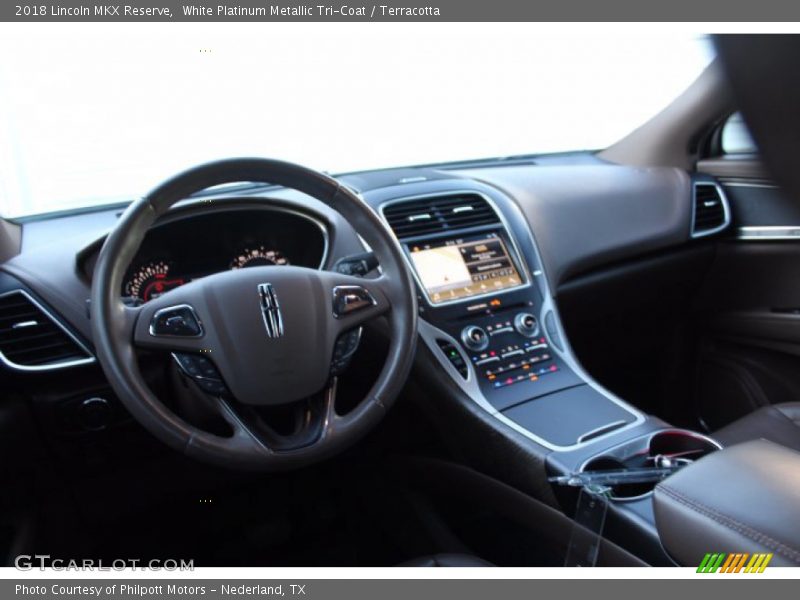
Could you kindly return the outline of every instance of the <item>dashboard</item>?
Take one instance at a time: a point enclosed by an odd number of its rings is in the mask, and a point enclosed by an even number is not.
[[[268,265],[290,265],[320,269],[326,257],[328,244],[326,227],[321,221],[302,212],[277,207],[261,208],[238,208],[227,207],[223,210],[215,210],[176,216],[150,230],[125,275],[121,292],[124,301],[131,305],[140,305],[191,281],[221,271]],[[97,257],[94,253],[87,261],[87,268],[90,272]]]
[[[643,169],[595,164],[449,170],[402,169],[341,176],[340,181],[356,190],[395,236],[417,286],[419,311],[416,376],[432,398],[444,398],[452,431],[464,424],[466,435],[478,424],[498,425],[514,448],[557,455],[564,464],[583,464],[600,444],[646,432],[650,424],[644,415],[597,386],[574,357],[561,322],[553,291],[575,276],[601,266],[686,247],[693,239],[697,183],[714,183],[673,168]],[[326,268],[343,259],[362,256],[367,249],[350,222],[330,207],[298,191],[270,188],[260,194],[228,195],[210,201],[194,198],[168,212],[146,235],[123,280],[119,294],[132,304],[141,304],[190,281],[228,270],[266,264]],[[0,265],[0,296],[13,308],[22,302],[20,289],[44,309],[36,320],[54,323],[44,334],[65,333],[58,350],[74,342],[72,361],[40,362],[0,370],[30,390],[53,432],[68,433],[57,441],[63,451],[88,454],[75,432],[87,432],[86,445],[95,443],[92,407],[105,399],[121,421],[127,414],[115,400],[93,355],[91,319],[87,310],[93,270],[106,234],[117,224],[123,205],[23,222],[20,253]],[[49,378],[26,379],[26,371],[54,370]],[[161,377],[163,369],[146,362],[153,378]],[[29,336],[35,330],[20,326],[15,336]]]

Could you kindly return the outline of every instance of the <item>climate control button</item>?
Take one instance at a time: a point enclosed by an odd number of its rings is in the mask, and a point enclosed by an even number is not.
[[[471,325],[464,328],[461,333],[461,339],[466,348],[473,351],[480,351],[486,349],[489,344],[489,338],[486,332],[483,328],[473,325]]]
[[[537,318],[531,313],[524,312],[516,315],[514,322],[514,326],[518,333],[529,338],[535,337],[539,331],[539,324]]]

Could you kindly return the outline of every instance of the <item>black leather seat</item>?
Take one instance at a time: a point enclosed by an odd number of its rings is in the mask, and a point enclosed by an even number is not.
[[[437,554],[420,557],[403,563],[397,566],[404,567],[492,567],[492,564],[472,555],[460,554]]]
[[[728,446],[751,440],[760,439],[766,439],[781,445],[800,451],[800,403],[787,403],[763,407],[719,430],[711,435],[724,446]]]
[[[665,479],[656,486],[653,503],[656,525],[661,543],[673,558],[683,566],[698,566],[709,551],[724,552],[730,556],[742,552],[770,554],[770,566],[800,566],[800,508],[797,501],[800,496],[800,453],[767,440],[753,440],[711,454],[694,464]]]

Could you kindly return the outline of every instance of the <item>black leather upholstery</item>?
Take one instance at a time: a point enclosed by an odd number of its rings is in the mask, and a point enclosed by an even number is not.
[[[800,566],[800,476],[800,453],[765,440],[754,440],[712,453],[661,482],[655,487],[654,508],[658,533],[665,548],[678,563],[685,566],[698,566],[705,554],[710,552],[741,553],[773,553],[771,564],[777,566]]]
[[[402,567],[490,567],[494,565],[472,555],[460,554],[436,554],[417,558],[398,565]]]
[[[766,439],[787,447],[800,451],[800,403],[787,403],[764,407],[715,432],[712,436],[724,446],[728,446],[756,439]]]

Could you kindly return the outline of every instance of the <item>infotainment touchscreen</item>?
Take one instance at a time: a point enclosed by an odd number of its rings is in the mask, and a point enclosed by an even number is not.
[[[436,304],[473,296],[496,292],[521,285],[523,281],[507,249],[506,243],[499,234],[493,232],[474,236],[410,244],[407,246],[413,265],[431,303]]]

